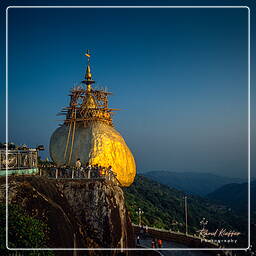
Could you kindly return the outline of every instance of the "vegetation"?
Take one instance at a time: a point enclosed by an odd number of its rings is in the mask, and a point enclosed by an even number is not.
[[[136,179],[132,186],[124,189],[127,207],[133,223],[138,224],[138,213],[137,215],[138,208],[141,208],[144,213],[142,215],[142,224],[154,227],[174,230],[184,232],[185,228],[184,199],[185,194],[181,191],[174,189],[151,180],[141,175],[137,175]],[[246,235],[247,219],[238,216],[227,207],[214,204],[207,199],[202,198],[198,196],[186,195],[188,204],[188,230],[190,234],[195,234],[197,230],[201,229],[200,222],[205,217],[208,221],[207,228],[210,230],[215,230],[218,228],[223,228],[236,230],[242,232]]]
[[[238,214],[243,215],[247,215],[248,211],[248,183],[232,183],[223,186],[208,195],[207,198],[218,203],[224,204],[228,206],[234,210]],[[256,180],[252,181],[251,181],[250,187],[251,191],[251,208],[252,212],[256,212],[256,197],[255,199],[256,191]]]
[[[39,220],[29,216],[26,213],[19,205],[10,204],[8,208],[8,242],[9,248],[40,248],[47,247],[47,243],[48,239],[47,234],[49,230],[46,224]],[[7,255],[8,251],[6,248],[5,240],[6,230],[6,225],[5,204],[1,203],[0,206],[0,225],[1,229],[0,234],[0,248],[2,253]],[[32,251],[28,251],[25,255],[55,255],[50,251],[42,251],[38,252]]]

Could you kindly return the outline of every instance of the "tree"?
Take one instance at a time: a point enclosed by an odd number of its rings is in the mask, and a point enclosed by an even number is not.
[[[10,204],[8,207],[8,248],[40,248],[47,247],[47,243],[48,239],[47,235],[48,231],[48,226],[41,221],[30,216],[18,205]],[[6,208],[5,204],[1,203],[0,206],[0,228],[1,226],[0,235],[0,249],[2,253],[8,255],[8,251],[6,248],[5,238],[6,234]],[[26,255],[55,255],[50,251],[27,251]]]

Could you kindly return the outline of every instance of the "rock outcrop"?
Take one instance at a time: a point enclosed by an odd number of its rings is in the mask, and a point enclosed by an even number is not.
[[[33,176],[21,176],[17,177],[9,177],[8,201],[12,204],[18,204],[24,208],[29,215],[39,219],[46,223],[50,229],[48,247],[53,248],[120,248],[135,247],[132,226],[125,205],[123,192],[121,188],[108,183],[103,180],[59,180]],[[76,255],[117,255],[121,251],[115,250],[107,251],[91,250],[89,251],[77,251]],[[0,200],[5,201],[5,178],[0,178]],[[67,251],[64,255],[73,255],[73,251]],[[126,250],[123,255],[131,255]]]

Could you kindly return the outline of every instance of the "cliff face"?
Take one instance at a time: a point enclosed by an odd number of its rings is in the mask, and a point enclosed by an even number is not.
[[[109,184],[104,181],[68,180],[58,180],[32,176],[28,177],[9,177],[9,203],[13,203],[21,205],[29,215],[44,221],[49,226],[50,230],[49,237],[50,239],[48,247],[57,248],[106,248],[135,247],[134,243],[132,227],[124,202],[123,190],[120,187]],[[117,255],[119,251],[87,251],[87,255]],[[5,200],[5,178],[0,179],[0,201]],[[71,250],[64,255],[74,255]],[[77,251],[77,255],[81,254],[85,255],[85,251],[81,252]]]

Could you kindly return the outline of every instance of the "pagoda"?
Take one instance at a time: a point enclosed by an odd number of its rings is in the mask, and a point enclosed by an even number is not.
[[[95,83],[92,77],[90,60],[91,55],[88,50],[86,54],[88,61],[85,74],[85,79],[77,86],[71,89],[70,94],[70,102],[68,107],[63,108],[59,115],[65,115],[65,120],[53,133],[50,140],[50,154],[53,161],[59,166],[74,166],[77,159],[80,159],[84,166],[87,162],[91,165],[97,164],[103,167],[107,167],[111,166],[116,175],[117,179],[122,186],[128,186],[132,184],[136,174],[136,167],[134,158],[124,139],[114,127],[112,118],[114,111],[119,110],[109,108],[108,103],[108,96],[112,94],[104,90],[92,88]]]

